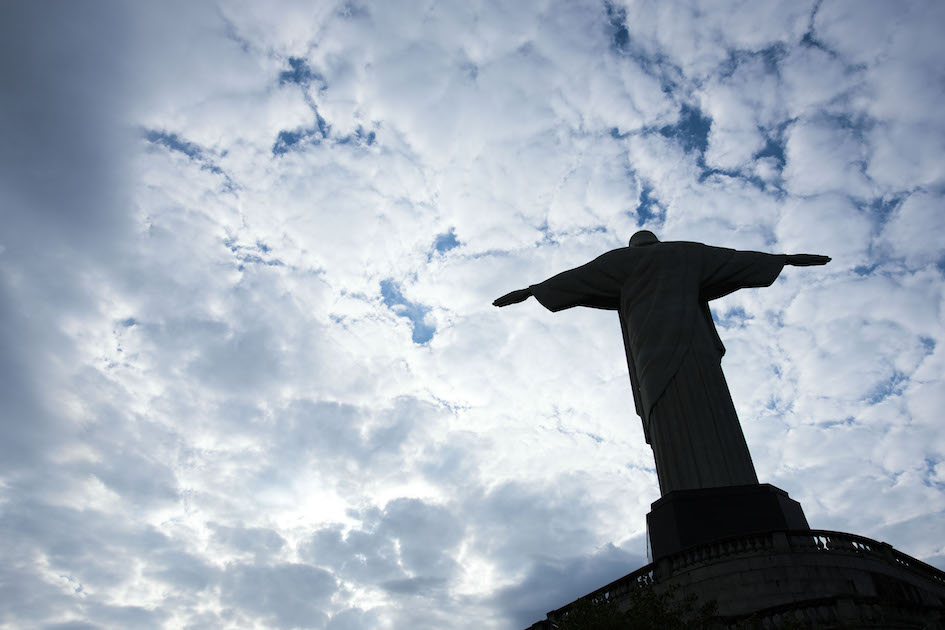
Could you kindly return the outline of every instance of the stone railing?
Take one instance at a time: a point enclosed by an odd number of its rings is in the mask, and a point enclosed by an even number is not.
[[[635,571],[616,580],[558,609],[547,613],[547,619],[531,628],[556,628],[555,621],[564,617],[574,605],[586,601],[591,602],[604,601],[624,596],[642,583],[653,580],[653,564],[648,564]]]
[[[872,556],[916,572],[945,585],[945,572],[893,549],[889,544],[852,534],[826,530],[788,530],[745,535],[723,539],[704,545],[687,549],[656,562],[658,577],[662,578],[664,572],[672,573],[715,562],[728,557],[775,551],[810,552]]]
[[[875,541],[864,537],[846,533],[823,530],[806,530],[786,532],[791,549],[799,551],[816,551],[840,553],[852,553],[861,555],[874,554],[878,553],[888,558],[888,554],[884,553],[886,548],[893,549],[887,544]]]
[[[815,550],[819,552],[842,554],[853,554],[877,557],[919,574],[935,582],[945,585],[945,572],[898,551],[888,544],[853,534],[824,530],[811,530],[807,531],[792,531],[786,532],[792,550],[803,551]]]
[[[808,553],[865,556],[896,565],[945,586],[945,572],[900,552],[888,544],[852,534],[826,530],[787,530],[745,535],[720,540],[704,545],[687,549],[647,565],[605,586],[547,614],[547,619],[534,624],[529,630],[555,629],[558,621],[563,618],[574,605],[587,601],[593,602],[621,598],[644,581],[670,578],[679,572],[711,564],[730,557],[749,556],[765,553]],[[824,602],[811,602],[804,614],[812,620],[825,613],[820,609],[828,604]],[[800,614],[796,607],[792,615]]]
[[[751,534],[722,539],[703,545],[687,549],[660,560],[656,563],[662,565],[668,561],[670,572],[675,572],[699,565],[706,564],[728,557],[747,554],[751,555],[775,549],[775,538],[772,532]]]

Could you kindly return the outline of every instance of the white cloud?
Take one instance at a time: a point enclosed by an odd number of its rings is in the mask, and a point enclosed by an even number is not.
[[[756,55],[739,63],[731,75],[717,78],[703,89],[700,99],[703,111],[712,118],[706,162],[711,166],[726,169],[735,169],[743,166],[765,147],[767,141],[762,130],[775,128],[777,123],[785,119],[777,77],[766,66],[767,62],[763,55]]]
[[[772,287],[730,295],[714,305],[728,351],[724,367],[761,476],[801,499],[812,525],[879,537],[923,559],[945,558],[936,529],[942,513],[943,298],[941,224],[940,6],[916,3],[888,15],[885,3],[612,3],[535,3],[316,3],[177,5],[172,10],[111,4],[49,16],[22,3],[5,8],[0,45],[9,94],[0,111],[9,139],[0,150],[0,379],[1,623],[25,626],[440,628],[468,618],[490,628],[525,627],[551,609],[644,563],[644,516],[659,493],[652,458],[633,407],[616,314],[586,309],[550,314],[533,301],[498,311],[490,301],[624,244],[641,223],[662,237],[774,252],[829,254],[828,267],[786,270]],[[435,330],[429,342],[414,343],[412,321],[384,303],[381,282],[392,282]],[[437,252],[435,241],[454,233],[457,247]]]
[[[864,172],[868,157],[867,147],[851,126],[854,121],[834,120],[801,120],[788,129],[786,146],[785,189],[794,195],[807,196],[829,193],[843,193],[862,198],[871,196],[874,191]]]
[[[840,195],[829,194],[807,198],[800,197],[791,199],[784,204],[776,228],[776,232],[780,246],[787,253],[829,252],[837,265],[849,268],[864,264],[868,258],[872,224],[866,213],[856,207],[851,200]]]
[[[945,252],[940,236],[945,230],[945,200],[942,196],[923,192],[916,192],[906,198],[896,210],[884,228],[880,241],[891,247],[890,256],[902,259],[911,267],[920,267],[941,262]]]

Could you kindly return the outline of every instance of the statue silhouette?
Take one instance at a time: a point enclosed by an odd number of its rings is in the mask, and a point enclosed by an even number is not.
[[[781,255],[736,250],[683,241],[660,242],[651,231],[635,232],[627,247],[609,251],[590,262],[523,289],[510,292],[492,302],[497,308],[519,303],[533,296],[551,312],[579,306],[618,311],[637,414],[642,418],[645,438],[653,449],[661,495],[677,490],[755,484],[759,483],[721,367],[723,348],[707,303],[742,288],[771,286],[785,265],[802,266],[823,265],[832,260],[827,256],[803,254]]]

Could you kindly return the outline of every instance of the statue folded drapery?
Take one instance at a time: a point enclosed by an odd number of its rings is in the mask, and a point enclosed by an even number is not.
[[[724,350],[707,303],[742,288],[770,286],[786,264],[826,264],[828,257],[803,255],[787,256],[709,246],[692,242],[659,242],[651,232],[642,231],[633,236],[629,247],[612,250],[588,263],[496,300],[496,306],[504,306],[533,296],[551,312],[581,306],[618,311],[620,319],[636,409],[642,420],[646,439],[652,447],[662,496],[675,490],[759,483],[720,364]]]

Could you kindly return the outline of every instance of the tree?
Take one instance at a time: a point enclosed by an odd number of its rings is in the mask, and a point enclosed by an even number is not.
[[[652,578],[644,577],[631,590],[626,599],[618,603],[612,598],[584,599],[572,606],[563,618],[556,621],[558,630],[680,630],[710,628],[717,611],[717,604],[713,601],[699,605],[694,593],[679,599],[676,587],[670,587],[660,594],[655,590]]]

